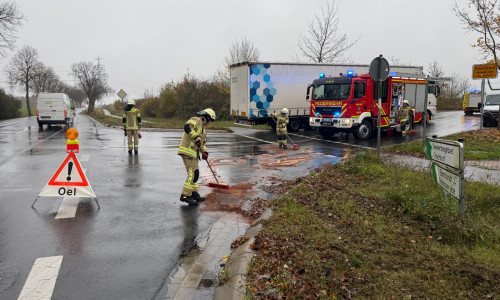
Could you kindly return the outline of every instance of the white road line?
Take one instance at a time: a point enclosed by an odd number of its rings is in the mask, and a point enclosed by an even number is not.
[[[89,161],[89,154],[82,154],[79,160],[83,162],[88,161]]]
[[[241,134],[235,133],[234,134],[244,137],[255,140],[266,143],[272,144],[275,142],[272,142],[268,141],[253,137]]]
[[[76,215],[76,213],[80,197],[64,197],[62,201],[57,214],[56,213],[55,219],[61,219],[74,218]],[[86,168],[81,170],[85,173],[86,172]]]
[[[296,137],[301,137],[314,140],[331,143],[338,144],[355,147],[362,148],[372,149],[376,149],[376,148],[365,146],[358,145],[341,142],[339,142],[323,139],[312,137],[301,135],[297,134],[289,133],[289,135],[298,136]]]
[[[37,258],[20,294],[18,299],[45,299],[50,300],[52,296],[60,268],[63,260],[63,256],[54,256],[50,257]]]
[[[80,197],[64,197],[62,201],[57,214],[54,219],[62,219],[73,218],[75,217]]]

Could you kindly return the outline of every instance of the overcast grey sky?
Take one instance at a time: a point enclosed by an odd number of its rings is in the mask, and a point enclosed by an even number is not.
[[[308,21],[321,12],[320,6],[328,0],[255,0],[251,1],[229,0],[87,0],[83,1],[61,0],[16,0],[18,7],[27,18],[18,34],[17,47],[28,45],[37,49],[41,60],[48,66],[52,66],[61,79],[69,84],[75,84],[69,74],[72,63],[84,61],[95,61],[99,55],[109,76],[109,85],[117,91],[123,89],[134,98],[142,97],[146,89],[157,93],[162,84],[181,79],[188,71],[198,77],[209,78],[221,67],[230,47],[237,39],[245,37],[259,49],[261,61],[291,61],[298,53],[297,43],[300,33],[306,33]],[[359,38],[358,42],[347,54],[354,63],[369,64],[373,58],[381,54],[388,58],[395,57],[406,63],[427,67],[431,62],[436,61],[442,66],[448,76],[458,73],[471,78],[473,64],[483,63],[480,53],[470,45],[478,38],[472,33],[467,33],[451,10],[454,0],[359,0],[353,1],[337,0],[340,32],[346,32],[351,39]],[[16,51],[10,51],[6,57],[0,59],[0,86],[9,91],[4,70],[5,66]],[[456,0],[461,6],[465,6],[466,0]],[[480,81],[471,81],[476,88],[480,86]]]

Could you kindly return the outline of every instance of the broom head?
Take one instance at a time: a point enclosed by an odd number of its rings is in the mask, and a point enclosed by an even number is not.
[[[226,189],[230,189],[230,186],[227,184],[223,183],[209,182],[208,186],[213,188]]]
[[[293,145],[293,150],[298,150],[299,148],[300,147],[296,144]]]

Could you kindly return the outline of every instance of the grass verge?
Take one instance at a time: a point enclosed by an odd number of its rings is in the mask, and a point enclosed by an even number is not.
[[[149,121],[147,122],[143,122],[143,127],[148,128],[178,129],[183,129],[184,125],[187,120],[183,120],[174,118],[167,119],[146,117],[142,117],[142,121]],[[211,130],[224,130],[228,132],[233,132],[230,127],[239,127],[232,121],[216,121],[211,123],[207,128]],[[113,105],[106,106],[106,107],[112,115],[121,116],[122,112],[115,109]],[[270,130],[272,127],[265,125],[254,125],[249,128],[260,130]],[[104,124],[116,126],[113,121],[106,118],[98,120]],[[121,126],[121,119],[113,118],[120,121]]]
[[[500,280],[500,187],[482,183],[466,182],[466,214],[462,216],[458,213],[458,203],[450,197],[445,201],[429,173],[418,172],[384,164],[372,154],[357,156],[342,164],[317,170],[309,176],[301,178],[280,187],[286,194],[271,201],[274,216],[263,223],[263,230],[258,234],[252,247],[256,254],[248,270],[248,298],[323,299],[392,299],[415,298],[447,299],[500,298],[498,287]]]
[[[452,140],[464,139],[464,158],[467,160],[479,160],[500,159],[500,131],[495,128],[488,128],[488,129],[469,131],[459,133],[443,137],[443,139]],[[406,143],[389,147],[383,149],[383,152],[410,155],[421,157],[426,157],[425,153],[424,153],[422,141],[413,141],[415,142]]]

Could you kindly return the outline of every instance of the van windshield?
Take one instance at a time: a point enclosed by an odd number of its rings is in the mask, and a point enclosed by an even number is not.
[[[315,86],[314,91],[313,100],[346,100],[349,98],[351,89],[351,83],[342,83],[340,84],[326,84]]]
[[[500,105],[500,94],[497,94],[493,95],[487,95],[485,102],[485,105]]]

